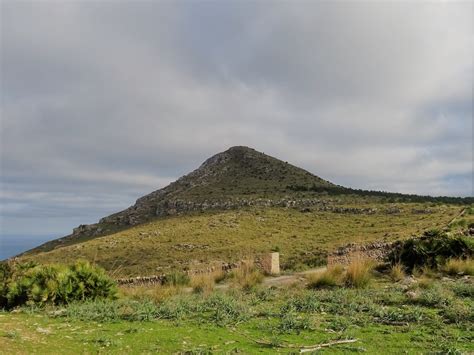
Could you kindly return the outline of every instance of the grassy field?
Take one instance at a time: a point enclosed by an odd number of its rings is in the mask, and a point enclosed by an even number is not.
[[[247,290],[232,287],[203,294],[191,294],[183,289],[174,289],[171,295],[162,298],[163,290],[155,289],[155,297],[149,297],[139,292],[129,293],[115,301],[101,301],[72,304],[65,308],[30,309],[24,308],[17,311],[0,313],[0,354],[93,353],[172,353],[195,354],[226,353],[296,353],[303,347],[345,339],[354,339],[354,343],[335,345],[323,350],[329,353],[365,352],[373,354],[424,353],[470,353],[474,351],[474,285],[471,278],[447,278],[442,275],[418,275],[416,279],[408,278],[394,284],[387,275],[376,274],[367,288],[359,289],[342,287],[314,290],[307,289],[303,280],[290,285],[268,288],[259,285]]]
[[[460,213],[463,207],[450,205],[439,205],[407,203],[390,204],[369,202],[365,203],[359,197],[356,203],[348,199],[336,206],[346,208],[373,208],[377,211],[373,214],[337,213],[317,210],[302,212],[298,209],[288,208],[249,208],[233,211],[200,213],[198,214],[163,218],[110,235],[36,254],[26,254],[22,260],[34,260],[41,263],[60,262],[70,263],[80,258],[92,261],[119,276],[151,275],[176,269],[180,270],[184,268],[206,266],[215,261],[232,262],[255,254],[277,250],[281,252],[281,261],[284,268],[293,269],[315,266],[325,261],[324,253],[351,242],[362,243],[374,241],[391,241],[421,234],[428,229],[444,227]],[[398,208],[401,213],[388,215],[387,210]],[[431,213],[416,213],[420,210],[429,210]]]

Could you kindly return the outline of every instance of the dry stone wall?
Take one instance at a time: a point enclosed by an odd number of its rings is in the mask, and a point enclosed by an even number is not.
[[[223,263],[219,265],[210,266],[205,268],[197,268],[183,271],[183,273],[189,276],[204,274],[211,274],[217,272],[229,273],[246,265],[252,264],[263,273],[271,275],[276,275],[280,273],[279,254],[275,252],[258,256],[253,260],[243,260],[233,263]],[[160,285],[166,280],[167,274],[160,274],[162,275],[140,276],[132,278],[122,278],[116,280],[119,285],[132,287],[146,285]]]
[[[337,264],[344,265],[350,264],[353,260],[358,259],[371,259],[379,262],[384,261],[392,249],[393,243],[383,242],[375,242],[369,244],[359,245],[355,243],[351,243],[339,248],[334,252],[328,255],[327,260],[327,265],[329,266]]]

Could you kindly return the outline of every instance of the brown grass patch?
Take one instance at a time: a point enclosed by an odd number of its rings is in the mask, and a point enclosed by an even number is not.
[[[390,279],[394,282],[398,282],[404,279],[406,275],[405,274],[404,268],[401,263],[397,263],[393,265],[392,265],[390,269],[389,274]]]
[[[232,280],[233,286],[240,288],[244,290],[249,290],[253,288],[262,282],[264,278],[263,274],[255,268],[253,261],[246,261],[242,262],[241,266],[233,271],[229,276]]]
[[[449,259],[444,266],[443,269],[447,274],[455,276],[456,275],[469,275],[473,276],[474,274],[474,260],[469,258],[470,259]]]
[[[372,279],[372,271],[374,267],[374,261],[367,259],[358,259],[353,260],[349,265],[346,271],[344,279],[345,284],[350,287],[359,288],[364,288],[369,284]]]
[[[326,270],[322,272],[315,272],[306,275],[308,282],[307,288],[316,288],[333,287],[341,284],[342,282],[344,267],[341,265],[335,264],[337,265],[329,266]]]

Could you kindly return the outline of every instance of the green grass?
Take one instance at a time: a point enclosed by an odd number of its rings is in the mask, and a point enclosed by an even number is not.
[[[473,313],[474,301],[472,297],[457,296],[455,289],[463,295],[468,294],[468,286],[472,288],[472,281],[461,280],[455,281],[433,280],[434,286],[429,289],[421,289],[420,301],[414,301],[407,297],[403,288],[388,281],[388,277],[379,277],[366,289],[339,288],[319,290],[306,290],[301,284],[286,288],[266,289],[262,287],[245,292],[232,289],[215,291],[208,295],[179,294],[157,303],[145,300],[136,301],[126,298],[114,301],[101,301],[72,304],[65,309],[25,309],[15,313],[0,312],[0,353],[54,353],[61,349],[61,353],[174,353],[178,352],[197,353],[227,353],[239,351],[243,353],[289,353],[297,351],[299,346],[312,345],[339,339],[359,339],[356,343],[335,346],[325,351],[332,353],[363,352],[372,354],[389,353],[474,352]],[[444,300],[449,293],[449,303]]]
[[[314,211],[304,213],[292,208],[250,208],[221,212],[210,212],[160,219],[107,236],[37,254],[26,254],[23,260],[35,260],[42,263],[61,262],[69,263],[81,258],[95,262],[117,276],[133,276],[165,273],[186,268],[207,266],[213,262],[221,261],[228,262],[237,261],[257,253],[268,252],[278,246],[281,254],[281,264],[284,269],[295,269],[316,266],[325,262],[324,253],[337,247],[352,242],[362,243],[380,240],[390,241],[422,234],[424,230],[432,228],[442,228],[459,214],[460,207],[440,205],[428,207],[433,212],[429,214],[416,214],[411,211],[415,208],[422,209],[428,206],[421,204],[395,204],[402,211],[396,215],[384,213],[392,205],[347,198],[336,203],[339,207],[377,208],[376,214],[357,214]]]

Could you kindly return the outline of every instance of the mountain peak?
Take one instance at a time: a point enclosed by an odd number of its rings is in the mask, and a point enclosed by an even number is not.
[[[261,198],[281,198],[294,192],[288,190],[288,185],[321,186],[334,186],[333,184],[318,177],[302,169],[245,146],[234,146],[209,158],[197,169],[174,182],[164,188],[151,193],[137,200],[135,205],[123,211],[100,220],[121,224],[123,219],[130,224],[137,224],[154,217],[199,209],[194,206],[206,206],[210,205],[217,210],[224,205],[232,204],[237,200],[253,200]],[[132,221],[129,216],[133,216]]]
[[[138,199],[134,205],[122,211],[103,218],[97,224],[89,225],[82,225],[75,229],[71,235],[46,244],[37,250],[49,250],[56,246],[88,239],[152,220],[157,217],[212,209],[216,210],[234,208],[251,205],[256,201],[264,199],[275,201],[284,198],[297,198],[294,191],[288,188],[290,185],[330,187],[334,185],[300,168],[245,146],[234,146],[209,158],[197,169],[163,188],[155,191]]]
[[[262,153],[260,153],[253,149],[245,146],[234,146],[224,151],[216,154],[207,159],[200,167],[199,169],[221,164],[231,161],[231,160],[237,162],[242,161],[252,156],[255,157],[259,155],[265,155]]]

